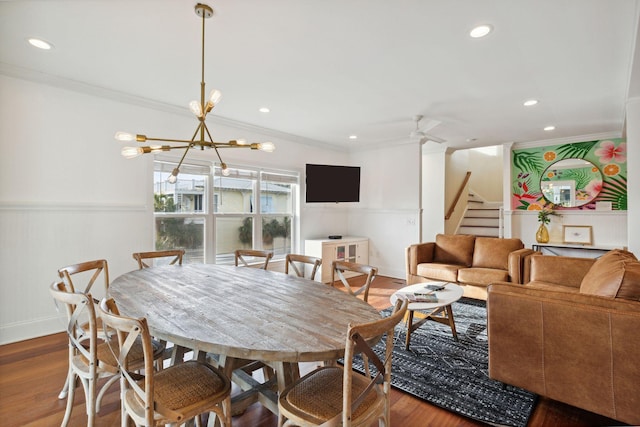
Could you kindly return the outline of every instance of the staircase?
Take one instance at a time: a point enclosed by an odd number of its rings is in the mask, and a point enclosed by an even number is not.
[[[470,234],[478,236],[495,237],[502,237],[503,233],[502,226],[502,204],[499,202],[487,202],[471,191],[470,190],[466,209],[457,231],[457,234]]]

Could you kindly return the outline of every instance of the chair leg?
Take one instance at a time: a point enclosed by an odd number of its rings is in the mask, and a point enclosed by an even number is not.
[[[125,399],[125,395],[124,391],[125,387],[124,385],[124,381],[121,377],[120,384],[120,390],[121,388],[120,395],[121,417],[121,427],[129,427],[129,416],[125,408],[125,404],[124,403]]]
[[[109,378],[108,380],[103,387],[99,391],[96,399],[95,412],[98,413],[100,412],[101,404],[103,398],[107,391],[111,386],[113,384],[117,381],[119,380],[119,376],[120,375],[116,374]]]
[[[86,381],[87,390],[86,397],[86,402],[85,402],[88,420],[87,423],[87,427],[92,427],[95,425],[96,407],[96,394],[97,378],[91,378]]]
[[[231,416],[231,398],[227,397],[217,406],[210,410],[208,420],[207,427],[218,427],[222,426],[227,427],[231,427],[232,423]]]
[[[231,398],[229,395],[227,398],[222,401],[222,405],[223,419],[224,427],[232,427],[232,415]]]
[[[76,376],[74,372],[70,368],[67,378],[66,382],[67,386],[67,402],[64,417],[60,427],[65,427],[68,425],[73,407],[73,403],[75,394],[75,387],[69,387],[69,384],[75,384]]]
[[[68,394],[69,384],[69,374],[68,374],[65,380],[64,386],[63,387],[58,396],[58,399],[62,399],[66,398]]]

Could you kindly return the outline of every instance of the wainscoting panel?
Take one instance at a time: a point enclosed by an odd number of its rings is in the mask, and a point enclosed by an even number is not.
[[[1,203],[0,208],[0,234],[2,241],[0,252],[0,345],[64,330],[64,321],[60,319],[47,287],[58,278],[57,269],[66,265],[96,259],[108,259],[111,280],[120,275],[137,267],[131,256],[132,252],[151,249],[153,240],[153,212],[143,205],[91,204],[76,204]],[[104,292],[97,292],[95,296],[101,298]],[[60,314],[64,317],[62,308]]]

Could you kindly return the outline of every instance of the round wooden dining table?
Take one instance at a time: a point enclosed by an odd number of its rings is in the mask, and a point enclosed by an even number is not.
[[[277,394],[273,394],[274,389],[281,390],[297,377],[297,362],[334,360],[344,355],[347,327],[349,323],[371,322],[382,318],[377,310],[363,301],[347,293],[322,283],[281,273],[253,268],[206,264],[187,264],[180,266],[162,266],[131,271],[115,279],[109,286],[109,295],[114,298],[122,315],[147,319],[152,336],[194,350],[196,355],[215,355],[216,361],[230,377],[248,392],[258,392],[256,399],[277,414]],[[263,362],[275,369],[276,377],[272,381],[259,384],[237,370],[239,360],[255,360]]]

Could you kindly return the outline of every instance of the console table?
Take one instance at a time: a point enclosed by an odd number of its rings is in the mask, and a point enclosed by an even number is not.
[[[332,275],[332,262],[336,260],[351,262],[362,264],[368,264],[368,254],[369,242],[368,238],[347,236],[340,239],[315,239],[305,240],[305,255],[315,256],[322,259],[321,271],[319,281],[330,284]],[[351,275],[345,274],[345,277],[351,277]]]
[[[599,246],[587,245],[571,244],[548,242],[550,243],[538,243],[532,244],[532,250],[539,251],[545,254],[549,254],[559,256],[571,256],[587,258],[597,258],[607,252],[614,249],[625,249],[625,247],[619,246]]]

